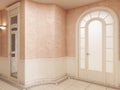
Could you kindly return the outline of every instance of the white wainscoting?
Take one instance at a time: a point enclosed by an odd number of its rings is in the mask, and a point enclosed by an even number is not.
[[[18,66],[19,70],[18,71],[18,78],[19,83],[26,85],[33,84],[34,82],[34,84],[42,82],[46,82],[53,81],[62,77],[66,75],[73,77],[78,78],[78,62],[76,58],[77,57],[61,57],[59,58],[46,58],[32,59],[20,60]],[[6,77],[9,77],[9,61],[7,57],[0,57],[0,74],[1,74]],[[119,78],[118,76],[119,83],[120,85],[120,71],[118,72],[119,74]],[[120,60],[118,63],[118,71],[120,68]]]
[[[77,57],[67,57],[67,75],[73,77],[78,77],[78,62],[76,58]]]
[[[10,76],[9,75],[9,62],[8,57],[0,57],[0,74],[6,77]]]
[[[66,69],[66,58],[64,57],[61,57],[57,58],[47,58],[31,59],[26,59],[25,62],[25,85],[28,85],[42,82],[46,82],[53,81],[62,77],[66,75],[67,70]]]
[[[78,69],[79,65],[78,67],[79,64],[77,63],[79,63],[76,57],[69,57],[65,58],[67,59],[67,75],[74,78],[79,78],[78,73],[79,72]],[[120,59],[118,62],[118,68],[117,66],[118,70],[118,79],[117,77],[118,81],[117,86],[119,82],[119,88],[120,86]]]
[[[18,82],[23,85],[25,84],[25,60],[20,60],[18,64]]]
[[[0,57],[0,70],[1,78],[11,81],[9,80],[12,80],[10,76],[10,63],[8,57]],[[20,60],[18,64],[18,82],[23,85],[24,83],[24,60]]]

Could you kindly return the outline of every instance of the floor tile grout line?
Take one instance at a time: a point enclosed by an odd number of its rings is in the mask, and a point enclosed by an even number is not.
[[[6,83],[11,86],[20,90],[24,89],[16,84],[14,84],[14,83],[4,79],[0,78],[0,80],[4,82],[5,83]]]
[[[119,87],[115,87],[107,85],[97,83],[89,81],[79,79],[75,78],[71,78],[71,79],[79,81],[81,81],[93,84],[105,87],[110,88],[111,88],[115,89],[120,90],[120,88]]]
[[[90,86],[92,84],[89,83],[87,87],[84,89],[87,90]]]
[[[28,88],[24,89],[17,85],[9,81],[5,80],[1,78],[0,79],[0,80],[4,82],[4,83],[8,83],[7,84],[16,88],[20,90],[29,90],[30,88]],[[85,89],[84,90],[90,89],[88,88],[92,85],[97,85],[93,83],[88,83],[90,82],[86,83],[89,85],[85,86]],[[74,82],[70,82],[70,84],[66,87],[65,88],[65,89],[72,86],[73,83],[74,85]],[[105,86],[102,87],[105,87],[105,90],[108,90],[109,87]],[[68,79],[63,81],[64,82],[68,80],[74,80],[76,79]],[[52,85],[57,85],[55,83],[53,84],[51,84]],[[75,81],[79,81],[81,80],[77,80]],[[47,85],[51,85],[49,84],[48,83]],[[115,89],[118,90],[120,89]],[[83,80],[82,82],[84,82]],[[60,84],[59,82],[58,84]],[[45,84],[43,84],[45,85],[47,84]],[[101,86],[100,84],[99,86]],[[39,86],[39,85],[38,84],[38,86]],[[36,87],[37,87],[37,86],[36,85]],[[33,88],[31,88],[31,89],[32,89]]]

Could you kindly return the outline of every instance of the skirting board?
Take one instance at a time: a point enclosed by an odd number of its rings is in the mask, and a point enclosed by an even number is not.
[[[67,79],[72,79],[85,82],[90,83],[91,83],[102,86],[107,87],[108,87],[120,90],[120,88],[118,87],[111,86],[102,84],[100,84],[93,82],[88,81],[79,79],[80,78],[73,77],[66,75],[52,81],[47,81],[49,82],[45,81],[47,82],[41,82],[32,84],[28,86],[21,85],[18,83],[14,81],[12,81],[7,78],[7,79],[3,76],[0,74],[0,80],[1,80],[17,88],[22,90],[26,90],[40,85],[54,84],[56,84],[56,85],[66,80]]]
[[[43,81],[45,82],[40,81],[31,83],[32,84],[25,85],[25,88],[30,88],[41,85],[52,84],[56,84],[56,85],[67,79],[69,77],[66,75],[59,77],[55,79],[51,79],[51,81],[47,80],[49,81]]]
[[[17,82],[12,80],[7,77],[4,76],[0,74],[0,80],[4,81],[6,83],[10,84],[12,86],[17,88],[21,90],[26,90],[36,86],[43,85],[52,84],[56,84],[56,85],[66,80],[67,78],[68,80],[68,76],[66,75],[65,75],[56,79],[50,81],[40,82],[33,83],[29,85],[23,85]]]

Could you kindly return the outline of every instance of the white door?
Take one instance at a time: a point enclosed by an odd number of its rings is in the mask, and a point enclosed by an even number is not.
[[[83,80],[91,81],[92,82],[104,84],[109,85],[114,85],[115,83],[115,60],[115,52],[114,45],[115,47],[114,36],[114,26],[112,18],[109,14],[104,15],[105,13],[102,15],[100,14],[103,14],[99,12],[95,17],[95,14],[97,12],[93,12],[94,14],[88,14],[81,21],[79,28],[79,78]],[[94,17],[92,16],[93,15],[94,15]],[[99,17],[98,15],[99,13]]]
[[[10,16],[10,66],[11,76],[15,78],[17,78],[18,72],[18,16],[15,14],[14,14]]]
[[[87,68],[88,80],[91,81],[96,81],[100,83],[105,83],[105,73],[104,66],[105,60],[103,59],[104,55],[103,50],[103,44],[104,46],[103,38],[104,34],[102,28],[103,30],[102,26],[103,27],[102,23],[98,20],[92,20],[94,21],[90,21],[90,22],[87,29],[86,44],[87,44],[86,47],[87,48],[86,53],[87,61],[86,65],[87,63]]]

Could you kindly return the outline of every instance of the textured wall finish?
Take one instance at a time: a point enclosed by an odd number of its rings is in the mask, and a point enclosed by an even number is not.
[[[60,8],[55,5],[47,5],[41,4],[26,0],[25,7],[25,58],[32,58],[49,57],[62,57],[66,55],[65,46],[65,12],[64,10]]]
[[[5,30],[0,30],[0,56],[5,57],[9,56],[8,55],[8,30],[7,29]],[[7,11],[6,10],[2,10],[0,14],[0,25],[4,25],[7,26]]]
[[[2,56],[2,31],[0,29],[0,56]]]
[[[75,43],[76,39],[76,34],[75,36],[76,30],[76,24],[78,19],[83,12],[91,8],[101,6],[105,6],[110,8],[114,10],[119,17],[120,20],[120,0],[106,0],[108,1],[104,1],[102,2],[96,3],[81,7],[69,10],[68,9],[67,16],[67,56],[75,56],[76,50],[75,51],[76,47],[75,48],[76,41]]]
[[[20,14],[20,59],[23,60],[24,60],[25,56],[25,0],[21,0]]]
[[[5,31],[4,29],[2,32],[2,55],[3,57],[7,57],[8,55],[8,30],[7,27]],[[8,22],[7,17],[7,12],[8,11],[4,10],[2,12],[2,25],[8,26],[7,25],[7,20]]]
[[[62,76],[66,75],[67,71],[66,70],[66,57],[65,59],[66,53],[66,15],[66,11],[63,9],[55,5],[48,5],[36,3],[32,1],[28,0],[26,0],[25,3],[25,17],[23,13],[23,17],[25,20],[25,26],[23,25],[22,29],[25,30],[25,35],[24,40],[25,38],[25,62],[23,63],[25,67],[24,66],[25,74],[25,84],[30,84],[34,82],[47,81],[54,80],[61,77]]]
[[[66,14],[65,10],[64,10],[61,8],[57,6],[55,8],[55,38],[54,36],[55,40],[55,50],[54,55],[57,56],[66,56]]]
[[[0,56],[2,56],[2,31],[0,29]],[[1,19],[2,15],[2,11],[0,11],[0,26],[2,23],[2,17]]]
[[[100,6],[104,6],[108,7],[112,9],[116,12],[120,20],[120,0],[109,0],[102,2],[96,3],[89,5],[69,10],[67,12],[63,9],[58,6],[49,4],[49,5],[37,3],[30,0],[21,0],[21,14],[20,21],[21,19],[20,26],[20,60],[18,61],[19,65],[18,80],[19,78],[20,83],[25,84],[29,84],[33,82],[43,81],[48,80],[52,80],[62,76],[66,74],[76,77],[78,76],[78,64],[76,56],[75,58],[76,47],[75,46],[76,42],[76,37],[75,33],[76,27],[76,23],[79,17],[84,11],[94,7]],[[7,56],[7,30],[3,31],[0,31],[0,55],[3,56]],[[8,75],[9,67],[9,62],[8,58],[6,58],[2,57],[0,63],[0,73],[5,74],[3,75]],[[4,16],[3,17],[3,22],[7,21],[6,17],[7,17],[6,11],[3,11]],[[68,56],[68,58],[65,57]],[[7,65],[7,67],[4,66]],[[66,30],[67,27],[67,32]],[[67,46],[66,44],[67,41]]]

